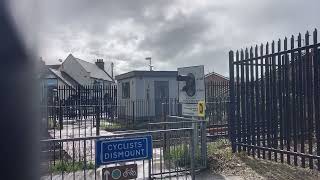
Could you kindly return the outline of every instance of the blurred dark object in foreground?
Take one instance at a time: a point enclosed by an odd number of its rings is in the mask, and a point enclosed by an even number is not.
[[[1,0],[0,3],[0,63],[0,77],[1,81],[0,96],[0,115],[1,119],[0,132],[0,154],[1,170],[0,179],[6,180],[25,179],[30,179],[34,180],[39,179],[39,165],[38,161],[39,157],[39,146],[38,133],[40,128],[38,122],[37,111],[38,105],[36,96],[36,83],[35,72],[33,68],[33,62],[30,55],[27,51],[13,26],[13,25],[5,5],[7,1]]]

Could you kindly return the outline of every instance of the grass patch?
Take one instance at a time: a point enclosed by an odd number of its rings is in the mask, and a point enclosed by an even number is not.
[[[119,120],[116,121],[118,122],[111,122],[108,120],[104,120],[106,119],[102,120],[101,119],[100,125],[100,129],[102,129],[108,131],[121,131],[131,129],[129,130],[134,130],[147,129],[148,127],[148,122],[138,121],[134,122],[134,123],[129,121],[127,122]]]
[[[191,159],[190,154],[191,156],[190,148],[185,144],[181,144],[179,145],[171,146],[165,151],[164,152],[164,156],[165,164],[172,167],[191,167]],[[195,166],[199,161],[200,163],[201,157],[199,151],[200,150],[196,150],[195,153],[195,161],[196,159]]]
[[[208,153],[208,157],[210,157],[217,156],[225,159],[226,160],[231,160],[233,155],[231,148],[231,144],[229,140],[224,138],[220,139],[218,139],[215,141],[211,143],[208,143],[207,147]]]
[[[79,171],[85,169],[94,169],[95,167],[94,163],[90,162],[86,164],[86,167],[84,162],[78,162],[80,161],[75,162],[65,161],[56,161],[54,166],[53,163],[51,167],[50,166],[50,171],[53,172],[72,172]]]
[[[125,129],[124,126],[123,127],[120,123],[114,122],[104,122],[102,121],[100,125],[100,128],[107,131],[112,131],[123,130]]]
[[[224,172],[239,166],[239,161],[237,157],[237,154],[232,153],[231,144],[229,140],[225,138],[220,138],[222,139],[218,139],[213,142],[207,144],[208,159],[208,163],[209,167],[213,172],[218,173]]]

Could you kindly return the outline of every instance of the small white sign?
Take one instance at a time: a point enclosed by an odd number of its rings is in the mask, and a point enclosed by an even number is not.
[[[185,116],[194,116],[192,117],[198,116],[198,108],[197,106],[199,105],[195,104],[182,104],[182,114]]]

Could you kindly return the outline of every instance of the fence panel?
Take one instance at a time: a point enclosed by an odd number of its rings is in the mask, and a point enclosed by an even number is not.
[[[106,135],[81,137],[60,139],[46,139],[41,141],[41,169],[42,175],[41,179],[102,179],[102,168],[128,164],[138,164],[138,179],[157,178],[178,178],[194,179],[195,170],[200,170],[206,167],[206,147],[205,133],[205,121],[198,121],[187,119],[179,119],[176,117],[170,117],[171,121],[154,123],[149,123],[150,130],[130,132],[119,132]],[[97,166],[95,162],[95,141],[103,139],[114,139],[124,137],[138,137],[144,135],[152,135],[153,145],[153,156],[151,160],[144,160],[121,163],[115,163],[104,166]]]
[[[213,138],[226,137],[228,136],[228,123],[229,105],[230,101],[229,96],[229,82],[225,81],[212,81],[214,82],[209,82],[205,84],[206,96],[206,120],[208,121],[208,125],[207,125],[209,137]]]
[[[126,130],[148,129],[147,124],[151,122],[160,122],[163,118],[163,112],[165,111],[167,115],[181,115],[181,106],[178,102],[178,100],[173,98],[153,99],[119,99],[117,95],[117,86],[115,85],[106,86],[94,85],[89,86],[85,86],[73,87],[69,86],[49,87],[43,87],[42,107],[43,109],[43,126],[45,127],[43,139],[50,138],[66,138],[83,137],[95,135],[105,135],[110,132]],[[156,107],[160,107],[156,114]]]
[[[309,33],[307,32],[303,39],[301,33],[297,36],[297,44],[293,35],[290,39],[290,49],[288,49],[288,41],[286,37],[283,41],[279,40],[270,44],[258,46],[236,52],[230,51],[229,55],[230,79],[230,109],[229,113],[231,133],[230,135],[232,142],[234,152],[247,151],[248,155],[256,156],[260,158],[284,162],[298,166],[313,168],[316,166],[320,170],[320,147],[319,90],[319,49],[320,45],[317,40],[317,30],[313,31],[313,44],[309,42]]]

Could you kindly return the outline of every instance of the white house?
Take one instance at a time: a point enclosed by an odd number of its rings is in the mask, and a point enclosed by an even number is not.
[[[91,63],[75,57],[71,54],[66,58],[61,65],[44,65],[43,68],[41,77],[43,83],[47,90],[47,96],[49,101],[55,97],[59,97],[61,99],[67,99],[71,94],[75,94],[70,90],[74,89],[78,87],[82,87],[90,85],[101,85],[105,86],[113,84],[115,82],[112,76],[107,73],[104,68],[104,63],[102,59],[97,59],[96,63]],[[57,92],[54,90],[60,88],[58,87],[68,89],[67,91],[58,91],[56,96],[54,93]],[[59,96],[59,92],[62,94]]]
[[[161,116],[162,112],[162,103],[170,101],[171,103],[178,99],[178,83],[176,80],[177,75],[177,71],[133,71],[126,73],[122,74],[115,77],[117,81],[118,87],[118,103],[120,106],[120,111],[122,106],[127,108],[122,110],[122,114],[129,116],[133,115],[135,118]],[[134,108],[135,110],[135,114],[132,114]]]
[[[109,85],[113,83],[114,83],[114,79],[105,71],[104,67],[104,63],[102,59],[96,59],[98,60],[94,64],[75,57],[71,54],[69,54],[69,55],[61,65],[59,69],[60,71],[64,72],[74,79],[76,82],[83,86],[86,85],[91,85],[95,84],[104,85]]]

